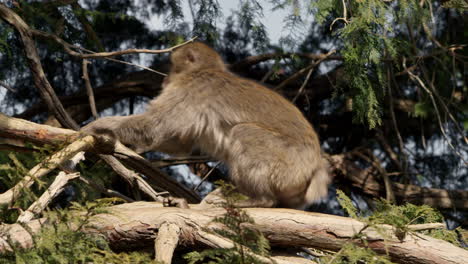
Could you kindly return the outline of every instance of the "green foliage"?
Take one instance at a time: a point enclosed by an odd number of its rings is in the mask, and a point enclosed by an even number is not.
[[[12,29],[8,27],[4,27],[3,25],[0,25],[0,54],[4,54],[8,57],[5,58],[11,58],[12,56],[11,48],[9,46],[8,39],[10,35],[11,35],[13,31]]]
[[[218,1],[212,0],[194,0],[193,4],[196,9],[196,15],[194,19],[194,27],[193,32],[194,36],[199,37],[209,43],[214,43],[217,38],[218,38],[218,34],[216,26],[216,22],[222,15],[221,9],[219,5]]]
[[[443,216],[437,210],[426,205],[419,206],[407,203],[400,206],[394,205],[383,199],[375,201],[375,209],[369,217],[364,218],[359,216],[358,210],[352,203],[351,199],[344,194],[341,190],[337,190],[338,200],[343,209],[353,218],[366,222],[367,226],[377,227],[377,231],[379,230],[378,225],[387,224],[393,226],[395,229],[395,234],[399,239],[403,239],[409,233],[415,231],[410,231],[408,225],[430,223],[440,223],[444,221]],[[417,231],[420,233],[444,240],[459,246],[460,245],[457,239],[457,235],[454,230],[440,229],[431,229],[427,230]]]
[[[390,67],[401,67],[395,58],[409,53],[411,44],[403,38],[395,38],[395,28],[407,27],[417,27],[428,24],[431,18],[429,4],[420,6],[419,1],[410,0],[398,1],[397,7],[385,1],[376,0],[344,1],[319,0],[311,4],[311,8],[316,11],[316,18],[319,23],[331,22],[330,27],[340,39],[343,44],[342,54],[344,58],[344,63],[346,79],[350,81],[346,84],[351,88],[349,92],[353,100],[354,122],[367,122],[369,127],[373,128],[381,124],[381,117],[380,102],[384,93],[384,87],[388,86],[390,75],[384,74]],[[423,114],[422,111],[415,114]],[[392,63],[389,59],[393,59]]]
[[[396,206],[391,204],[385,200],[381,200],[376,203],[376,209],[372,216],[369,217],[369,221],[374,224],[388,224],[395,227],[395,233],[399,239],[403,239],[409,232],[408,225],[414,224],[435,223],[439,223],[444,221],[443,216],[436,210],[426,205],[417,206],[409,203],[400,206]],[[457,239],[456,231],[443,229],[430,229],[417,232],[420,233],[444,240],[457,245],[460,245]]]
[[[28,174],[29,170],[48,157],[56,148],[47,145],[42,147],[26,146],[32,148],[36,151],[29,153],[5,151],[0,151],[0,192],[4,192],[13,187],[18,182]],[[36,183],[33,188],[23,188],[19,194],[18,194],[14,204],[0,208],[0,221],[9,223],[15,220],[12,218],[17,215],[18,211],[13,211],[7,207],[18,208],[25,208],[33,201],[37,198],[37,194],[46,188],[51,181],[50,177],[44,177],[40,179],[34,179]]]
[[[428,103],[423,102],[419,102],[415,104],[414,109],[414,116],[417,117],[425,118],[429,116],[429,113],[431,113],[432,108],[430,104]]]
[[[351,199],[342,191],[338,189],[337,190],[337,197],[338,201],[341,206],[348,214],[348,215],[354,219],[359,219],[358,214],[358,210],[353,204]]]
[[[268,42],[268,38],[265,26],[264,25],[261,20],[264,17],[263,12],[263,7],[258,1],[254,0],[249,0],[247,1],[241,1],[239,11],[235,13],[237,13],[239,24],[240,29],[243,33],[243,37],[247,41],[252,42],[253,48],[259,51],[264,51],[265,44]]]
[[[398,228],[403,228],[410,224],[417,224],[430,223],[441,222],[444,220],[441,214],[437,210],[430,207],[426,205],[422,205],[418,206],[409,203],[399,206],[394,205],[383,199],[376,202],[375,206],[376,208],[372,216],[369,217],[369,220],[377,224],[389,224]]]
[[[109,247],[107,243],[102,237],[86,234],[80,231],[89,221],[90,217],[98,213],[104,212],[104,207],[109,206],[113,200],[105,199],[82,205],[74,204],[72,211],[66,210],[57,210],[47,214],[50,223],[53,223],[42,228],[40,232],[34,236],[34,244],[33,248],[25,250],[13,245],[13,251],[0,256],[0,263],[37,264],[86,263],[90,262],[95,263],[151,263],[150,253],[114,253]]]
[[[220,249],[209,249],[199,252],[190,252],[183,257],[187,259],[189,264],[200,263],[264,263],[253,256],[246,253],[244,247],[249,249],[253,253],[263,256],[268,256],[270,248],[268,241],[258,230],[254,229],[254,221],[246,212],[239,208],[235,207],[235,203],[246,198],[236,192],[234,186],[218,181],[217,183],[221,186],[223,195],[227,199],[223,206],[226,212],[223,216],[215,219],[214,221],[223,225],[223,228],[215,229],[214,233],[235,242],[235,247],[230,249],[218,248]]]
[[[461,11],[466,12],[466,11],[468,8],[468,3],[464,0],[449,0],[447,1],[443,1],[442,5],[446,8],[455,8],[460,10]]]
[[[4,192],[16,185],[33,167],[45,161],[58,148],[47,145],[40,147],[30,145],[26,146],[35,150],[31,152],[12,152],[0,151],[0,192]],[[19,215],[20,211],[19,208],[26,209],[33,202],[49,187],[55,176],[58,172],[55,170],[39,179],[34,179],[34,184],[29,188],[22,188],[13,204],[0,206],[0,222],[9,223],[14,223]],[[110,182],[110,177],[114,176],[112,169],[100,162],[88,168],[84,164],[80,163],[79,168],[81,175],[96,183],[104,186]],[[71,183],[74,187],[74,193],[73,200],[81,202],[92,201],[101,198],[101,194],[92,189],[87,185],[72,181]],[[46,161],[43,166],[48,166]]]
[[[101,161],[93,164],[89,167],[82,163],[78,163],[79,170],[82,176],[88,179],[92,182],[99,185],[104,186],[108,186],[112,182],[112,178],[116,175],[115,173],[108,165]],[[73,198],[78,202],[93,201],[102,197],[102,195],[91,188],[87,185],[82,184],[78,182],[71,182],[76,189],[76,197]]]

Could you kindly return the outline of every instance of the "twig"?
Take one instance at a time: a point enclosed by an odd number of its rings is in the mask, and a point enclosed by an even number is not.
[[[82,67],[83,75],[82,77],[85,83],[86,89],[88,96],[92,115],[96,120],[98,117],[98,115],[95,102],[93,89],[91,85],[88,73],[87,66],[90,62],[86,59],[83,59],[82,63]]]
[[[411,79],[419,84],[426,92],[429,96],[433,105],[435,110],[439,128],[445,139],[448,144],[452,149],[461,159],[466,164],[468,164],[468,163],[460,152],[453,145],[450,140],[443,127],[442,121],[441,120],[440,113],[435,100],[433,94],[426,86],[422,80],[416,75],[411,72],[413,71],[408,71],[408,73]],[[406,67],[405,62],[403,62],[403,66]]]
[[[74,45],[68,43],[64,41],[64,40],[53,34],[49,34],[49,33],[38,30],[31,30],[31,33],[38,36],[51,39],[62,45],[66,53],[70,54],[69,55],[83,59],[90,58],[94,58],[89,56],[84,56],[86,55],[101,54],[95,58],[102,58],[111,61],[123,64],[134,66],[165,76],[168,75],[161,72],[152,69],[148,67],[124,61],[119,60],[112,58],[101,56],[99,56],[103,53],[97,53],[93,51]],[[131,49],[129,50],[125,50],[125,54],[136,53],[141,50],[135,49]],[[81,50],[89,54],[84,54],[74,51],[73,49]],[[194,40],[196,38],[192,38],[192,39],[184,43],[185,44],[189,42]],[[171,48],[179,47],[181,44]],[[108,54],[113,52],[105,52]],[[117,56],[115,55],[109,55],[112,56]],[[168,50],[170,49],[165,49]],[[164,51],[167,52],[169,51]]]
[[[274,67],[272,67],[262,78],[260,81],[260,83],[265,83],[271,76],[275,71]]]
[[[433,229],[444,229],[446,228],[446,224],[444,223],[427,223],[425,224],[420,224],[408,225],[407,228],[412,231],[419,231]]]
[[[303,92],[306,86],[315,67],[311,68],[307,74],[306,78],[302,84],[300,88],[295,96],[292,100],[292,103],[295,103],[298,98]]]
[[[119,162],[115,157],[108,155],[100,155],[101,158],[115,170],[117,174],[118,174],[124,179],[132,186],[136,187],[155,201],[163,202],[164,198],[158,193],[139,175],[133,171],[128,169]]]
[[[323,57],[325,54],[302,53],[267,53],[258,55],[250,56],[242,60],[231,65],[229,69],[236,71],[241,70],[250,66],[272,59],[287,58],[294,56],[296,56],[307,59],[313,60],[317,60]],[[327,60],[343,60],[343,56],[336,55],[327,57]]]
[[[15,93],[18,91],[5,83],[0,81],[0,86],[1,86],[14,93]]]
[[[67,184],[72,180],[79,177],[79,173],[66,174],[66,173],[62,171],[57,176],[47,190],[42,194],[40,198],[33,203],[26,211],[22,212],[17,221],[20,222],[27,222],[33,219],[37,215],[41,213],[53,200],[55,198],[62,192]]]
[[[194,37],[182,43],[166,49],[155,50],[147,49],[128,49],[119,51],[109,52],[95,52],[72,45],[66,42],[62,39],[52,34],[38,30],[31,30],[31,33],[40,36],[53,39],[58,43],[62,44],[69,54],[83,59],[87,59],[104,58],[117,56],[122,55],[140,53],[158,54],[171,52],[175,49],[192,42],[198,37]],[[81,54],[72,50],[71,48],[76,48],[84,50],[91,53],[87,54]]]
[[[195,191],[198,190],[198,189],[201,185],[212,173],[218,166],[221,162],[218,161],[205,175],[200,182],[194,189]]]
[[[192,190],[185,187],[162,172],[158,168],[154,166],[147,160],[119,142],[117,142],[115,148],[114,155],[123,161],[127,165],[131,168],[143,174],[148,177],[150,182],[152,182],[162,190],[168,190],[172,193],[170,194],[187,199],[188,202],[192,203],[196,203],[200,202],[200,197]],[[158,195],[162,195],[162,193],[158,193]]]
[[[329,28],[330,30],[331,31],[335,22],[342,20],[345,24],[348,24],[349,22],[347,19],[347,9],[345,0],[342,0],[343,10],[343,17],[341,17],[334,19]]]
[[[187,164],[200,163],[204,163],[212,161],[214,161],[208,157],[204,156],[188,156],[186,157],[175,157],[158,160],[151,161],[151,163],[155,166],[160,168],[165,167],[176,165]]]
[[[399,164],[401,165],[402,172],[406,173],[408,169],[408,155],[406,151],[405,150],[403,140],[397,123],[394,108],[393,100],[393,96],[391,84],[389,79],[388,85],[387,85],[390,104],[390,115],[393,127],[397,136],[398,142],[398,144],[402,157],[403,164]],[[387,78],[391,78],[396,88],[397,86],[398,88],[395,78],[391,73],[392,69],[389,67],[390,69],[387,70]]]
[[[84,30],[88,36],[96,45],[98,49],[98,50],[103,51],[104,47],[101,42],[93,28],[87,18],[84,12],[81,12],[82,8],[78,2],[77,0],[70,4],[76,16],[82,25]]]
[[[404,171],[402,165],[398,159],[398,155],[393,151],[390,145],[383,134],[382,130],[378,129],[380,130],[377,130],[376,137],[385,152],[386,152],[390,159],[393,163],[400,171]]]
[[[114,190],[108,189],[99,184],[96,183],[84,177],[81,176],[80,175],[79,180],[88,185],[99,192],[106,195],[110,197],[115,197],[120,198],[128,202],[132,202],[136,201]]]
[[[369,151],[368,155],[372,156],[372,159],[369,157],[358,151],[353,152],[353,155],[354,154],[366,161],[370,163],[373,167],[377,169],[381,175],[384,182],[385,190],[386,194],[386,198],[389,202],[393,202],[392,203],[396,201],[395,195],[393,189],[391,180],[390,180],[386,171],[375,156],[371,153]]]
[[[323,54],[318,60],[306,67],[300,70],[282,82],[277,86],[273,89],[276,90],[280,90],[286,86],[288,84],[296,80],[302,76],[304,74],[312,69],[313,69],[324,60],[332,54],[336,52],[336,50],[332,50],[326,54]]]
[[[129,49],[120,51],[110,52],[99,52],[99,53],[74,45],[70,44],[65,41],[57,36],[49,33],[38,30],[33,29],[30,33],[46,38],[52,39],[63,46],[64,50],[70,55],[84,59],[94,59],[101,58],[115,62],[135,66],[164,76],[168,75],[163,73],[141,65],[131,63],[124,61],[118,60],[110,57],[129,54],[142,53],[156,54],[172,52],[175,49],[182,46],[194,41],[198,37],[194,37],[187,41],[183,43],[174,46],[170,48],[158,50],[142,49]],[[87,52],[87,54],[83,54],[75,51],[72,49],[76,49]]]

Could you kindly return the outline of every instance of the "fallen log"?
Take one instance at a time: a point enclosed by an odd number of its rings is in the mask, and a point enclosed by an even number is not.
[[[366,244],[371,249],[381,254],[388,253],[392,261],[399,263],[444,264],[465,264],[468,259],[468,251],[447,242],[421,234],[413,235],[409,234],[401,241],[396,237],[392,227],[385,225],[379,226],[379,231],[372,227],[365,228],[367,224],[357,220],[344,217],[286,209],[248,208],[244,209],[255,222],[254,226],[276,247],[291,248],[310,247],[325,250],[337,251],[346,243],[352,242],[362,246]],[[137,202],[118,205],[107,208],[105,213],[93,216],[83,230],[88,233],[101,235],[106,238],[112,248],[119,250],[132,250],[151,247],[162,242],[157,240],[158,233],[163,234],[170,243],[167,250],[173,250],[175,243],[179,246],[189,246],[200,245],[212,247],[220,247],[228,245],[228,241],[211,231],[215,228],[220,228],[220,224],[212,220],[221,216],[226,212],[223,208],[197,209],[197,205],[191,205],[192,209],[185,209],[170,207],[164,207],[158,202]],[[17,242],[23,247],[31,247],[32,243],[31,233],[37,232],[46,221],[42,219],[23,223],[29,231],[19,224],[0,225],[0,253],[9,249],[9,242]],[[156,257],[160,253],[160,259],[166,259],[170,252],[156,253]],[[355,235],[360,232],[359,240]]]

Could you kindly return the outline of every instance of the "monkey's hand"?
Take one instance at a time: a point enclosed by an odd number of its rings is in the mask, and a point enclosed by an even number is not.
[[[182,198],[178,198],[170,196],[163,199],[163,206],[166,207],[176,207],[185,209],[189,209],[190,208],[186,200]]]
[[[96,139],[96,143],[94,149],[96,153],[105,154],[112,154],[115,149],[116,140],[117,142],[116,136],[111,127],[108,126],[106,122],[108,118],[103,118],[97,120],[93,122],[80,129],[80,133],[84,136],[88,135],[92,135]]]

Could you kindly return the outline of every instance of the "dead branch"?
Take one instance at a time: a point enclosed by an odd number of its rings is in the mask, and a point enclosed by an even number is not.
[[[336,50],[332,50],[326,54],[322,54],[320,58],[319,58],[308,66],[298,71],[275,87],[274,90],[279,90],[283,89],[286,85],[295,81],[301,77],[301,76],[314,69],[315,67],[334,53],[336,52]],[[302,93],[303,88],[302,86],[300,92]]]
[[[1,86],[10,91],[11,92],[16,93],[17,91],[13,88],[5,83],[0,81],[0,86]]]
[[[77,46],[72,45],[66,42],[62,39],[57,36],[38,30],[33,30],[32,33],[39,36],[52,39],[63,46],[66,52],[72,56],[84,59],[107,58],[112,57],[129,54],[141,53],[156,54],[167,53],[171,52],[175,49],[182,46],[187,44],[193,42],[197,37],[192,38],[182,43],[166,49],[157,50],[143,49],[130,49],[118,51],[110,52],[95,52],[88,50],[82,48]],[[73,48],[79,49],[90,53],[88,54],[84,54],[74,51]]]
[[[92,188],[101,193],[110,197],[116,197],[124,200],[128,202],[132,202],[136,201],[114,190],[108,189],[102,186],[101,185],[91,181],[81,176],[80,175],[79,180],[88,185]]]
[[[71,130],[42,125],[0,114],[0,138],[20,140],[41,144],[49,144],[56,145],[74,140],[79,136],[79,133]],[[180,184],[162,172],[148,161],[133,151],[118,142],[116,145],[114,155],[120,159],[132,169],[147,176],[150,183],[161,190],[167,191],[177,197],[181,197],[192,203],[196,203],[200,201],[199,196],[193,191],[180,185]],[[112,167],[121,175],[125,174],[129,177],[128,170],[121,165]],[[59,162],[61,162],[69,159],[82,150],[77,149],[72,153]],[[148,190],[147,194],[151,197],[160,199],[160,195]],[[133,181],[138,183],[138,187],[144,185],[140,176],[139,178]],[[104,159],[115,159],[111,156],[106,158],[103,154]],[[66,148],[78,144],[75,142]],[[59,151],[61,154],[64,150]],[[114,164],[112,160],[110,164]]]
[[[26,222],[31,221],[34,217],[42,212],[52,201],[54,199],[63,191],[65,186],[72,180],[79,177],[79,173],[66,174],[65,172],[60,172],[57,176],[54,181],[49,187],[41,196],[41,197],[32,204],[30,206],[27,210],[21,213],[17,220],[19,222]]]
[[[300,53],[265,53],[267,54],[262,54],[248,57],[230,66],[230,69],[234,71],[238,71],[268,60],[274,59],[287,58],[297,56],[308,59],[313,60],[317,60],[324,57],[325,54]],[[336,55],[334,56],[327,56],[326,59],[329,60],[343,60],[343,56]]]
[[[144,193],[150,197],[155,201],[163,202],[164,198],[159,194],[139,175],[133,171],[128,169],[123,165],[114,157],[110,155],[101,155],[101,158],[115,170],[130,186],[135,187],[135,189],[140,190]]]
[[[417,204],[425,204],[435,208],[451,209],[466,210],[468,207],[468,192],[463,190],[450,190],[420,187],[412,184],[404,184],[392,182],[392,188],[397,202],[401,203],[406,202]],[[376,180],[374,176],[379,173],[372,167],[365,169],[360,168],[345,154],[331,156],[330,161],[336,172],[340,175],[353,186],[359,189],[366,194],[375,197],[381,197],[385,192],[385,187]]]
[[[310,247],[325,250],[338,251],[346,243],[352,242],[361,246],[365,245],[382,255],[388,252],[392,260],[398,263],[446,264],[463,264],[468,257],[468,251],[444,241],[420,234],[406,236],[402,242],[395,236],[392,228],[386,225],[380,226],[379,230],[370,227],[361,232],[360,238],[365,240],[356,239],[355,235],[366,226],[366,224],[350,218],[286,209],[249,208],[244,210],[256,221],[254,227],[261,231],[275,248],[291,248]],[[222,241],[217,237],[213,237],[212,229],[220,227],[219,223],[214,223],[213,218],[223,216],[225,209],[217,208],[198,210],[194,204],[191,209],[184,209],[169,207],[162,207],[160,203],[136,202],[118,205],[107,208],[106,212],[92,217],[89,223],[83,231],[88,233],[99,234],[105,237],[113,248],[119,250],[129,250],[154,245],[156,232],[169,223],[175,225],[180,228],[180,232],[162,232],[162,234],[179,235],[179,245],[191,246],[196,245],[208,245],[214,247],[229,247],[229,241]],[[29,232],[19,224],[0,225],[0,253],[10,249],[5,241],[19,242],[22,247],[30,247],[33,243]],[[34,233],[39,232],[38,223],[44,223],[43,218],[23,224]]]
[[[255,257],[264,263],[279,264],[290,264],[292,260],[286,261],[282,259],[278,258],[268,258],[254,253],[250,250],[244,246],[238,244],[227,238],[215,234],[211,232],[206,232],[202,230],[198,230],[198,236],[197,240],[203,244],[207,245],[213,248],[236,248],[234,247],[240,248],[242,247],[243,252],[248,255]]]
[[[82,65],[82,69],[83,75],[82,77],[85,83],[87,93],[89,98],[89,102],[92,115],[95,118],[93,119],[97,119],[98,117],[97,109],[96,108],[96,104],[94,98],[94,94],[93,90],[89,77],[87,66],[90,62],[88,60],[84,59],[83,58]]]
[[[62,163],[74,157],[79,152],[88,150],[94,145],[95,141],[94,137],[90,136],[86,136],[77,140],[71,144],[59,151],[37,165],[32,168],[25,177],[12,188],[1,194],[0,195],[0,205],[9,204],[13,202],[22,189],[29,188],[33,184],[36,179],[39,179],[56,168]]]

